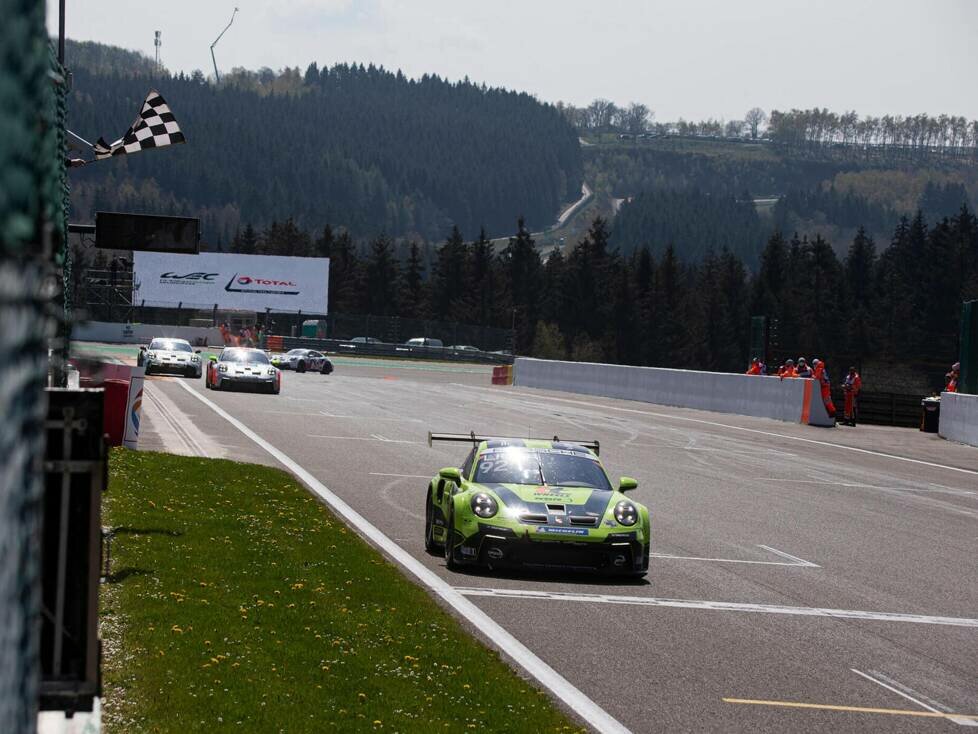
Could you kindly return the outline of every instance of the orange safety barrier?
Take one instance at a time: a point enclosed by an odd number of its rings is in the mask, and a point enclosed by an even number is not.
[[[270,351],[280,352],[284,350],[283,337],[279,335],[270,335],[266,337],[266,348]]]
[[[512,371],[513,369],[512,365],[503,365],[492,368],[492,385],[512,385],[513,383]]]

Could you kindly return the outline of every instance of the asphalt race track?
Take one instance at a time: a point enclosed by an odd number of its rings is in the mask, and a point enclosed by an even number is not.
[[[463,594],[631,731],[936,731],[977,724],[978,696],[978,450],[908,430],[871,427],[823,429],[568,394],[490,386],[488,367],[339,361],[334,375],[284,373],[281,396],[204,391],[203,381],[176,377],[148,377],[141,448],[275,464],[271,456],[190,392],[198,392],[282,451],[422,563]],[[426,445],[426,431],[465,432],[472,430],[501,435],[599,439],[608,472],[638,478],[637,499],[652,508],[653,556],[650,576],[643,582],[609,582],[598,578],[452,573],[423,549],[423,498],[428,479],[442,466],[460,464],[467,445]]]

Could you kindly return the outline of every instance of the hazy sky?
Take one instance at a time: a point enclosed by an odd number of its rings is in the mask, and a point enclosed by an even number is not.
[[[324,66],[343,61],[370,62],[413,76],[430,73],[531,92],[546,101],[564,100],[581,106],[600,95],[621,104],[636,100],[650,105],[659,120],[719,118],[740,119],[747,108],[827,107],[836,111],[853,109],[862,114],[948,113],[978,118],[975,72],[978,67],[978,0],[846,0],[774,1],[550,0],[171,0],[139,4],[129,0],[68,0],[67,36],[140,50],[153,56],[153,30],[162,30],[162,60],[169,69],[212,73],[209,45],[228,21],[236,1],[241,11],[216,49],[220,69],[298,66],[303,69],[313,60]],[[57,2],[49,0],[49,28],[57,32]]]

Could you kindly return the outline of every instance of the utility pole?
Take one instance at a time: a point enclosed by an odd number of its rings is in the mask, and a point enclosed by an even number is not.
[[[210,47],[215,74],[216,82],[220,84],[220,77],[218,68],[216,62],[216,57],[213,50],[221,38],[231,26],[235,16],[239,9],[238,7],[235,7],[230,20],[228,24],[211,45]],[[64,0],[62,0],[63,4]]]
[[[156,72],[159,73],[160,71],[160,58],[161,36],[161,31],[156,29],[154,38],[155,54],[155,60]]]

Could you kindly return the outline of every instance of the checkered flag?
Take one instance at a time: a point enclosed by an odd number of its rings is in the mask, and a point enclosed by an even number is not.
[[[97,161],[113,156],[135,153],[145,149],[187,142],[168,105],[160,94],[155,90],[151,90],[144,102],[138,116],[124,136],[110,145],[102,137],[92,146]]]

